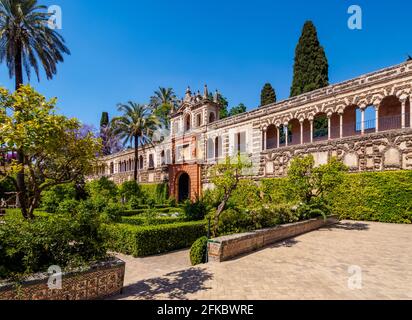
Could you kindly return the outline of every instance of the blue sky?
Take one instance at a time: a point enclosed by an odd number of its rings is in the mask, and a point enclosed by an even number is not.
[[[159,0],[42,0],[45,5],[61,5],[63,12],[63,35],[72,53],[59,68],[55,79],[47,81],[43,75],[40,84],[33,78],[30,84],[48,97],[57,96],[59,109],[64,114],[77,117],[85,123],[98,125],[102,111],[109,111],[112,117],[116,112],[116,104],[130,100],[145,103],[159,86],[173,87],[179,96],[183,96],[188,84],[195,90],[202,89],[206,82],[211,90],[219,89],[228,99],[232,107],[243,101],[251,110],[259,105],[260,91],[265,82],[270,82],[276,88],[278,100],[288,98],[292,79],[294,51],[304,22],[309,19],[313,20],[318,30],[320,40],[326,51],[330,67],[330,82],[334,83],[404,61],[408,53],[412,55],[411,22],[412,3],[404,0],[393,0],[388,4],[382,1],[361,0],[351,1],[343,0],[285,1],[263,0],[248,1],[216,0],[203,1]],[[348,7],[353,4],[360,5],[363,10],[363,30],[353,31],[347,27]],[[0,85],[13,89],[13,82],[9,80],[6,68],[3,64],[0,68]]]

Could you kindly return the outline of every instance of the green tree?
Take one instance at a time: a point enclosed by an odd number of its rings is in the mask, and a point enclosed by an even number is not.
[[[54,186],[73,182],[90,173],[96,164],[96,155],[101,151],[101,144],[99,139],[94,138],[92,133],[81,133],[82,126],[77,119],[70,119],[55,113],[56,98],[48,101],[31,87],[22,85],[17,91],[12,94],[5,89],[0,88],[0,110],[5,110],[0,112],[0,143],[7,154],[19,149],[24,154],[23,163],[15,161],[10,164],[0,161],[3,165],[0,169],[0,175],[13,182],[18,194],[25,193],[25,198],[19,197],[22,214],[27,219],[33,219],[35,210],[39,203],[42,192]],[[18,182],[18,175],[24,166],[27,170],[25,189]]]
[[[226,118],[229,116],[229,112],[228,109],[229,103],[227,99],[221,95],[219,95],[219,100],[218,102],[221,106],[219,114],[219,118],[221,119],[225,119]]]
[[[342,162],[337,160],[337,158],[332,158],[327,164],[316,167],[314,157],[310,155],[305,157],[298,157],[293,160],[288,171],[288,181],[290,185],[290,190],[295,193],[298,199],[305,204],[310,205],[314,198],[318,198],[322,201],[325,201],[327,195],[330,193],[344,181],[344,174],[348,169]]]
[[[110,122],[109,121],[109,116],[108,112],[103,112],[102,115],[100,123],[100,128],[105,127],[107,127],[108,126]]]
[[[320,44],[318,37],[316,28],[311,21],[307,21],[304,25],[301,37],[295,51],[294,74],[292,87],[291,88],[291,97],[297,96],[329,85],[329,75],[328,77],[329,68],[327,58],[324,49]]]
[[[247,107],[242,103],[241,102],[238,106],[231,108],[231,109],[229,113],[229,117],[241,114],[246,112],[247,111]]]
[[[56,31],[48,27],[48,22],[51,16],[47,11],[47,7],[43,5],[38,5],[37,0],[0,0],[0,63],[5,62],[9,71],[9,76],[15,78],[15,89],[17,90],[23,83],[23,68],[29,80],[33,68],[39,81],[39,61],[45,72],[47,79],[52,79],[57,72],[57,64],[64,61],[63,54],[70,54],[69,50],[66,46],[63,37]],[[19,201],[24,203],[26,202],[25,169],[24,163],[25,157],[21,150],[17,150],[21,171],[17,173],[17,182],[19,186]]]
[[[153,108],[148,106],[135,103],[135,102],[130,101],[126,104],[118,104],[118,111],[123,112],[123,115],[112,120],[112,124],[115,135],[118,135],[124,142],[125,147],[131,143],[134,145],[135,154],[134,169],[134,181],[138,180],[139,145],[143,147],[148,144],[151,144],[154,131],[158,128],[160,122],[156,115],[153,112]]]
[[[277,99],[275,90],[274,89],[270,83],[266,83],[263,88],[261,92],[261,106],[265,106],[271,104],[276,103]]]
[[[227,157],[224,163],[220,163],[212,167],[209,173],[210,179],[211,181],[217,189],[217,193],[222,195],[220,201],[219,205],[214,216],[214,224],[213,228],[214,236],[216,236],[218,231],[219,221],[221,215],[225,209],[228,202],[232,194],[236,189],[242,177],[248,176],[248,169],[252,168],[252,164],[250,159],[246,159],[239,155],[234,158]]]
[[[170,115],[175,109],[177,105],[177,98],[172,88],[165,88],[159,87],[159,90],[155,91],[154,96],[151,97],[150,105],[154,110],[155,114],[166,129],[170,127]]]

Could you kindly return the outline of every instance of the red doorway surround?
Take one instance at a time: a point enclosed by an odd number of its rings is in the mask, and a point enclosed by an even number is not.
[[[178,164],[176,165],[169,165],[169,193],[170,197],[174,197],[177,201],[179,198],[179,180],[180,176],[184,173],[188,174],[190,178],[190,193],[189,198],[194,202],[199,195],[200,197],[201,189],[201,185],[200,178],[201,170],[200,165],[196,164]]]

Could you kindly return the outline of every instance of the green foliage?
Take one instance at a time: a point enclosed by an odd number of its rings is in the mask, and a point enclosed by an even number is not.
[[[119,188],[119,193],[122,198],[127,202],[131,202],[132,201],[134,205],[136,203],[136,199],[142,199],[143,195],[141,189],[139,185],[136,181],[127,181],[122,184]]]
[[[183,209],[184,215],[186,221],[196,221],[203,220],[209,213],[212,208],[208,206],[208,204],[204,201],[203,200],[198,198],[193,202],[189,200],[186,200],[183,205]]]
[[[374,221],[388,223],[412,223],[412,171],[397,171],[393,172],[368,173],[350,174],[346,175],[342,184],[333,193],[329,195],[329,202],[332,207],[332,211],[340,216],[341,219],[345,219],[365,221]]]
[[[236,188],[231,195],[228,202],[227,206],[233,208],[240,208],[238,209],[247,208],[255,208],[261,205],[262,201],[261,196],[261,191],[259,186],[255,182],[251,180],[246,179],[244,180],[240,180]]]
[[[329,75],[328,77],[329,67],[325,52],[318,39],[317,31],[314,25],[311,21],[307,21],[303,28],[302,34],[297,45],[295,54],[294,71],[293,83],[291,89],[291,97],[297,96],[314,90],[328,86],[329,82]]]
[[[185,222],[185,218],[167,217],[156,217],[149,220],[144,216],[146,215],[136,215],[138,216],[123,217],[121,221],[123,224],[127,224],[131,225],[140,226],[147,225],[145,226],[152,225],[156,225],[171,224]]]
[[[287,204],[264,204],[251,209],[232,208],[224,211],[219,222],[218,235],[225,235],[239,233],[248,232],[260,229],[273,227],[280,224],[290,223],[299,221],[300,219],[299,213],[292,210],[291,205]]]
[[[33,221],[27,221],[13,215],[6,217],[6,222],[0,225],[0,278],[17,277],[39,272],[46,272],[51,265],[57,265],[64,269],[80,266],[106,258],[105,235],[101,227],[100,216],[90,212],[80,212],[72,216],[64,215],[55,215],[39,217]]]
[[[208,238],[206,237],[201,237],[193,243],[193,244],[190,251],[190,256],[191,264],[194,266],[206,263],[207,259],[206,254],[207,256],[207,252]]]
[[[313,199],[325,201],[328,195],[343,182],[344,174],[348,169],[343,163],[334,158],[329,161],[328,164],[315,167],[315,161],[313,156],[310,155],[305,157],[297,157],[292,161],[288,171],[288,181],[290,189],[302,203],[310,205]]]
[[[49,213],[53,213],[57,212],[59,208],[62,203],[67,201],[74,200],[76,196],[76,190],[74,182],[69,184],[65,184],[52,187],[46,191],[44,191],[42,196],[41,205],[42,209]]]
[[[156,204],[166,204],[168,201],[168,185],[167,183],[163,183],[161,184],[144,184],[140,185],[141,190],[146,203],[155,205]]]
[[[110,199],[114,199],[117,197],[118,193],[118,189],[117,185],[106,177],[103,177],[98,180],[94,180],[86,184],[86,188],[87,192],[91,198],[97,198],[102,197],[108,200]]]
[[[7,198],[6,193],[9,192],[15,192],[15,188],[11,180],[7,179],[0,179],[0,201],[1,199],[5,199]]]
[[[276,102],[277,100],[276,93],[274,89],[270,83],[266,83],[263,88],[261,92],[261,106],[264,106],[272,104]]]
[[[77,200],[71,199],[66,199],[59,204],[56,212],[59,214],[68,214],[72,215],[72,214],[76,213],[79,205],[79,203]]]
[[[109,121],[109,116],[108,112],[103,112],[102,115],[100,123],[100,128],[105,127],[107,127],[108,126],[110,122]]]
[[[263,179],[261,182],[261,188],[263,195],[263,203],[296,203],[298,200],[295,195],[290,188],[291,184],[289,183],[287,178],[277,178],[273,179]]]
[[[108,246],[110,249],[120,253],[131,255],[135,257],[140,257],[159,254],[189,247],[200,237],[206,235],[206,226],[205,222],[188,222],[184,223],[177,223],[168,225],[146,226],[135,226],[120,224],[107,225],[106,228],[109,234],[108,241]]]
[[[6,153],[17,150],[25,156],[18,161],[13,162],[0,174],[6,176],[17,184],[20,195],[23,217],[33,219],[33,213],[39,204],[40,199],[43,192],[53,186],[73,182],[90,173],[94,167],[97,154],[101,151],[101,146],[100,140],[95,138],[90,132],[83,134],[81,123],[76,119],[70,119],[64,116],[56,114],[56,99],[48,100],[29,86],[20,86],[16,92],[11,93],[0,87],[0,109],[7,112],[0,112],[0,144]],[[23,174],[22,169],[23,165],[26,169]]]
[[[242,103],[238,104],[240,105],[231,108],[229,113],[228,116],[230,117],[238,115],[246,112],[247,111],[247,107]]]

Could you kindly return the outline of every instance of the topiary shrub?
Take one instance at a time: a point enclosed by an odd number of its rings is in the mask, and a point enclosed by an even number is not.
[[[200,237],[206,235],[206,226],[205,222],[186,222],[184,223],[177,223],[165,225],[147,226],[137,226],[121,224],[114,224],[106,225],[105,228],[108,233],[107,242],[108,247],[113,251],[136,257],[142,257],[169,252],[190,247]]]
[[[74,200],[76,197],[76,189],[74,183],[69,183],[71,184],[66,184],[55,186],[43,192],[41,202],[41,206],[43,210],[49,213],[56,213],[61,203],[67,200]]]
[[[207,261],[207,256],[206,258],[207,252],[208,238],[206,237],[202,237],[195,241],[191,248],[190,253],[190,259],[193,266],[206,263]]]

